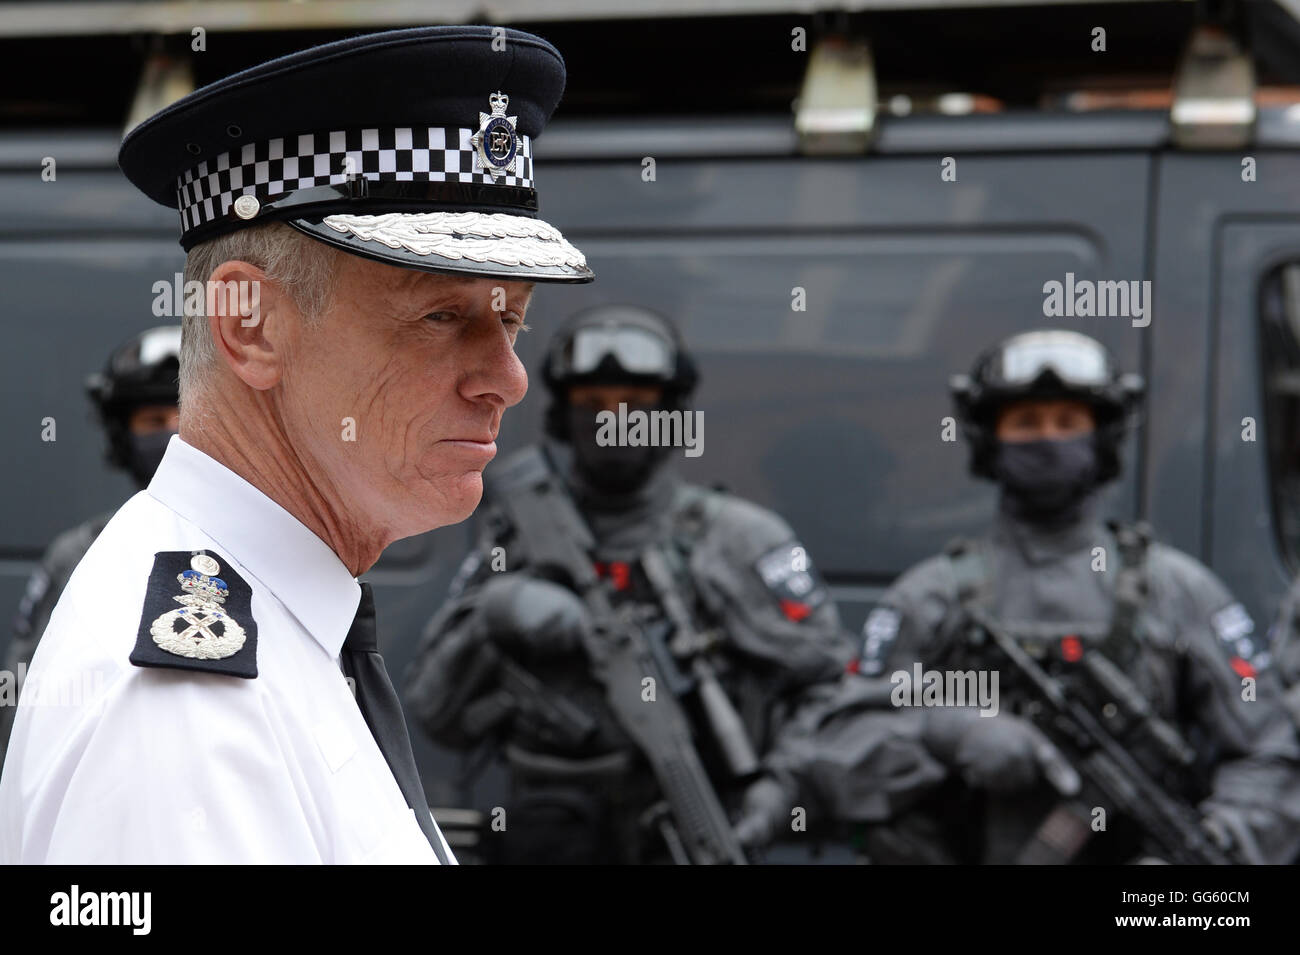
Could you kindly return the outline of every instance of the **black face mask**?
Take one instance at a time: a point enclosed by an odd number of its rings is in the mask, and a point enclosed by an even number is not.
[[[168,444],[176,432],[168,430],[163,430],[141,435],[132,434],[128,435],[129,447],[127,469],[140,487],[145,489],[151,480],[165,453]]]
[[[1002,489],[1004,506],[1013,516],[1035,523],[1059,523],[1078,512],[1088,494],[1096,486],[1099,469],[1094,434],[1069,439],[1022,442],[999,442],[994,467],[995,474]]]
[[[569,436],[576,467],[586,481],[594,487],[609,493],[621,494],[636,491],[648,481],[669,449],[651,446],[600,446],[596,439],[600,426],[596,420],[597,411],[589,407],[570,406],[567,410]],[[657,406],[628,405],[628,411],[641,410],[648,412],[661,409]]]

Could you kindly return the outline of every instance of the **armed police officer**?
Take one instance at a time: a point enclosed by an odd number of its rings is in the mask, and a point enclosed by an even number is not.
[[[417,719],[436,742],[458,749],[485,748],[504,757],[511,785],[504,832],[492,833],[502,862],[632,863],[671,858],[680,862],[740,862],[744,856],[730,829],[727,809],[805,688],[840,674],[852,653],[834,606],[805,551],[783,519],[736,496],[682,482],[673,471],[670,447],[620,445],[602,440],[600,421],[613,414],[683,415],[698,374],[675,329],[665,318],[640,307],[607,305],[575,315],[550,344],[542,377],[551,394],[544,446],[525,449],[487,472],[487,520],[481,547],[463,564],[446,604],[431,622],[408,678],[407,698]]]
[[[751,804],[766,792],[771,817],[781,811],[776,780],[801,779],[834,816],[860,822],[866,854],[877,861],[1018,862],[1127,862],[1149,854],[1170,861],[1282,861],[1295,854],[1300,820],[1296,740],[1279,706],[1280,688],[1248,614],[1210,571],[1188,555],[1153,542],[1145,526],[1104,523],[1098,515],[1098,490],[1120,472],[1119,446],[1141,400],[1142,380],[1121,373],[1103,345],[1074,331],[1034,331],[1013,336],[980,356],[971,375],[955,377],[952,389],[975,475],[998,483],[998,513],[988,535],[957,543],[901,575],[866,619],[858,670],[833,697],[787,733],[768,779],[750,794]],[[979,708],[943,697],[936,706],[889,710],[917,697],[912,684],[932,673],[947,683],[949,674],[998,675],[993,698]]]
[[[139,490],[146,487],[163,456],[170,437],[179,430],[178,376],[181,330],[179,326],[158,326],[139,333],[113,351],[103,372],[90,375],[85,385],[107,439],[107,459],[110,465],[128,473]],[[5,658],[5,669],[15,676],[26,672],[52,611],[77,564],[113,515],[105,512],[61,533],[51,542],[28,582],[14,621],[13,637]],[[3,705],[0,709],[0,766],[3,760],[16,707]]]

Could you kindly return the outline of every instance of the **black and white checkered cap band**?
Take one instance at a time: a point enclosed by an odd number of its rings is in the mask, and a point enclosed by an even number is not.
[[[355,175],[373,181],[475,183],[533,188],[533,164],[530,136],[519,135],[520,147],[514,163],[494,178],[484,167],[479,154],[470,141],[476,130],[456,127],[409,127],[339,131],[284,137],[245,146],[202,163],[177,178],[182,233],[227,216],[236,197],[253,194],[261,203],[297,190],[349,182]]]

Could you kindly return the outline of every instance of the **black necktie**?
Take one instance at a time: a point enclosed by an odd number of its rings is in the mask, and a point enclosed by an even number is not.
[[[429,811],[400,704],[377,646],[374,599],[371,586],[363,581],[361,598],[355,618],[343,645],[341,657],[345,674],[353,678],[358,706],[408,805],[413,808],[420,826],[441,863],[450,864]]]

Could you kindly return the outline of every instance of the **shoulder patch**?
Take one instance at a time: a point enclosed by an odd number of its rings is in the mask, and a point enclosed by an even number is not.
[[[251,588],[225,561],[209,551],[157,552],[146,592],[137,642],[129,661],[140,667],[160,667],[222,674],[244,678],[256,678],[256,624],[251,615]]]
[[[864,624],[862,647],[858,663],[858,672],[864,675],[872,676],[880,674],[899,633],[901,617],[897,610],[888,606],[876,606],[868,615]]]
[[[1255,626],[1247,610],[1239,603],[1233,603],[1212,615],[1210,621],[1212,629],[1230,658],[1230,666],[1242,677],[1253,676],[1257,672],[1268,668],[1271,663],[1270,654],[1255,637]]]
[[[764,583],[776,598],[784,615],[789,619],[798,622],[806,618],[827,599],[827,591],[805,548],[795,540],[771,550],[758,559],[754,567]]]

